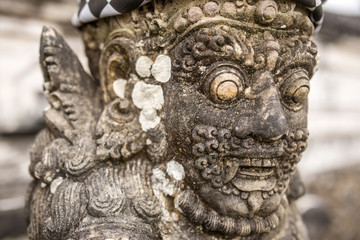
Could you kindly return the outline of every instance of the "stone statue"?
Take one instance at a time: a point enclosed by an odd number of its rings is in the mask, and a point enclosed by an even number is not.
[[[304,187],[295,167],[307,145],[307,97],[310,88],[309,83],[317,65],[317,49],[312,40],[315,19],[308,16],[316,11],[304,1],[276,0],[211,1],[205,0],[189,1],[154,0],[125,14],[101,18],[94,22],[83,24],[81,28],[92,77],[85,72],[75,55],[59,34],[52,28],[44,27],[41,39],[41,65],[45,80],[44,91],[50,106],[43,112],[47,127],[39,133],[32,148],[30,171],[34,178],[28,196],[28,235],[30,239],[228,239],[308,239],[294,202],[304,193]]]

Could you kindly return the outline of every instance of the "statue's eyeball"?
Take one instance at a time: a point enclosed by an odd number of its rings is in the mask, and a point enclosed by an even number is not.
[[[236,69],[226,66],[228,67],[223,67],[216,70],[214,72],[207,76],[205,87],[205,94],[215,103],[227,103],[235,101],[239,96],[244,89],[244,81],[241,73]]]
[[[241,81],[238,76],[232,73],[223,73],[219,75],[212,81],[212,82],[210,86],[210,96],[213,101],[218,102],[218,101],[223,102],[227,102],[235,100],[243,89],[243,87]]]
[[[310,90],[309,86],[303,85],[296,89],[292,94],[292,101],[295,103],[301,103],[306,99],[308,94]]]
[[[295,110],[299,110],[302,106],[303,102],[306,100],[310,90],[309,79],[306,72],[303,70],[296,70],[290,75],[286,78],[281,87],[281,92],[283,100],[284,101],[286,105]]]

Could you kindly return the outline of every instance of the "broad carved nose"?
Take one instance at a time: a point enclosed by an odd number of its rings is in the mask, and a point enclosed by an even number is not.
[[[289,129],[286,118],[284,113],[279,95],[270,73],[266,72],[259,75],[248,94],[248,96],[254,99],[255,103],[252,113],[244,117],[238,119],[238,121],[234,129],[236,137],[244,137],[251,134],[265,141],[273,141],[278,139],[287,134]]]
[[[272,99],[267,102],[263,103],[263,109],[259,113],[254,120],[255,120],[253,124],[254,134],[264,140],[269,140],[271,141],[276,140],[287,134],[288,130],[288,126],[287,121],[282,108],[280,100]]]

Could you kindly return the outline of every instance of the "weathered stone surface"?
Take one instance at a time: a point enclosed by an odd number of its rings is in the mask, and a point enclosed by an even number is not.
[[[316,68],[317,50],[312,40],[313,26],[304,9],[290,1],[247,1],[242,4],[231,2],[219,2],[219,12],[214,4],[205,1],[157,1],[120,17],[114,17],[84,26],[82,30],[93,77],[86,74],[75,55],[55,29],[45,27],[41,39],[41,64],[45,80],[45,93],[50,106],[44,113],[47,128],[40,132],[32,149],[30,170],[34,180],[28,200],[29,225],[28,232],[30,239],[279,239],[308,239],[294,203],[303,193],[303,186],[295,167],[307,145],[307,98],[310,80]],[[119,80],[128,81],[119,86]]]

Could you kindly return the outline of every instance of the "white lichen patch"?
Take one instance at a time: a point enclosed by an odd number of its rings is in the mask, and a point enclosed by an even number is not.
[[[138,48],[143,47],[145,46],[144,41],[145,40],[142,40],[138,42],[134,45]]]
[[[146,56],[142,56],[137,60],[136,65],[136,71],[138,74],[140,76],[144,78],[152,76],[151,75],[151,66],[153,65],[153,61],[148,57]]]
[[[125,89],[127,82],[127,81],[123,79],[119,79],[113,82],[113,88],[116,95],[122,99],[126,98],[125,97]]]
[[[169,81],[171,77],[171,58],[165,55],[159,55],[156,59],[154,64],[151,70],[151,72],[154,77],[158,82],[165,83]]]
[[[161,110],[163,106],[164,102],[163,90],[160,85],[147,84],[143,81],[138,81],[135,85],[132,94],[132,101],[136,107],[142,110],[139,117],[139,121],[143,130],[147,131],[156,127],[160,123],[161,119],[158,115],[156,110]],[[168,56],[164,55],[159,55],[156,59],[154,64],[150,58],[146,56],[142,56],[137,60],[136,67],[136,71],[140,77],[146,78],[152,76],[159,82],[164,83],[170,80],[171,76],[171,60]],[[122,85],[116,87],[121,89]],[[125,89],[125,86],[122,88]]]
[[[167,177],[166,179],[166,174],[161,170],[158,168],[154,168],[152,172],[152,174],[153,174],[151,178],[153,185],[153,190],[155,190],[158,194],[159,192],[159,191],[163,193],[167,196],[173,196],[175,193],[176,188],[174,184],[173,185]]]
[[[183,166],[177,162],[173,160],[169,162],[168,162],[166,166],[167,168],[166,167],[167,174],[173,178],[177,181],[180,181],[184,179],[185,177],[185,172]]]
[[[154,143],[150,140],[152,139],[146,139],[146,145],[148,145],[148,146]]]
[[[199,69],[202,75],[203,74],[205,73],[207,69],[206,66],[200,66]]]
[[[130,74],[130,79],[128,80],[133,81],[138,81],[139,79],[137,75],[135,74]]]
[[[132,93],[132,98],[134,105],[140,109],[142,109],[146,107],[151,108],[153,108],[159,110],[161,109],[164,103],[163,91],[161,87],[157,85],[147,84],[142,81],[136,83]]]
[[[145,107],[145,109],[144,107],[140,113],[139,120],[139,121],[143,130],[145,132],[156,127],[160,122],[161,118],[157,115],[156,109],[149,107]]]
[[[63,181],[63,179],[64,178],[60,177],[56,179],[51,183],[50,187],[50,191],[53,195],[55,193],[57,189]]]
[[[177,213],[167,208],[167,201],[168,201],[166,196],[170,196],[175,197],[175,196],[179,190],[172,181],[171,181],[167,178],[165,172],[158,168],[154,168],[152,172],[152,176],[151,178],[152,184],[152,188],[155,196],[158,200],[159,201],[162,213],[161,220],[167,222],[171,222],[178,221],[179,217]]]

